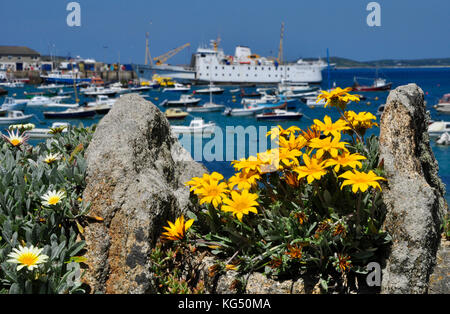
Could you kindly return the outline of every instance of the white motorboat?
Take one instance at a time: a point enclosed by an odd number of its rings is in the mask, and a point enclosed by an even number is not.
[[[436,144],[441,145],[450,145],[450,134],[448,132],[444,132],[436,141]]]
[[[93,87],[88,90],[83,92],[85,96],[94,97],[95,97],[99,95],[113,96],[120,92],[119,91],[118,88],[111,88],[97,87]]]
[[[439,113],[450,114],[450,92],[449,94],[445,94],[434,107]]]
[[[319,89],[319,86],[310,86],[309,84],[305,83],[301,83],[291,82],[283,80],[282,82],[278,84],[278,92],[281,94],[288,92],[292,94],[301,94],[309,92],[316,91]]]
[[[260,104],[274,103],[278,100],[277,96],[273,95],[268,95],[270,94],[263,93],[261,97],[256,99],[246,98],[244,98],[241,100],[241,104],[251,104],[255,105]]]
[[[226,108],[224,112],[224,115],[235,116],[250,116],[259,113],[263,112],[267,108],[264,106],[252,104],[244,104],[244,108]]]
[[[224,91],[225,90],[212,84],[211,84],[207,87],[209,88],[195,90],[194,93],[197,94],[211,94],[209,93],[216,94],[222,94]]]
[[[189,85],[186,86],[180,83],[175,82],[173,86],[164,88],[162,91],[163,92],[189,92],[191,88],[191,86]]]
[[[34,108],[38,107],[49,108],[78,108],[80,104],[74,103],[76,104],[66,104],[61,102],[62,99],[69,98],[65,96],[56,96],[51,98],[43,96],[35,96],[29,101],[28,102],[26,106]]]
[[[288,120],[298,120],[304,115],[300,112],[290,112],[284,109],[275,109],[269,112],[265,112],[256,115],[256,119],[259,120],[273,121]]]
[[[36,88],[38,89],[59,89],[64,87],[64,85],[59,84],[55,84],[54,83],[46,85],[41,85]]]
[[[20,81],[6,81],[8,82],[4,82],[0,83],[0,86],[2,86],[10,88],[22,88],[24,87],[24,83]]]
[[[28,123],[29,121],[33,116],[32,114],[26,115],[21,111],[18,111],[15,110],[11,111],[4,111],[0,112],[0,125],[21,124]]]
[[[201,98],[194,98],[193,95],[189,94],[182,94],[179,100],[167,100],[163,101],[160,105],[165,106],[190,106],[198,104],[201,100]]]
[[[205,103],[205,104],[201,106],[189,107],[186,109],[188,113],[189,112],[214,112],[221,111],[223,110],[225,106],[220,104],[217,104],[209,102],[210,103]]]
[[[203,119],[199,118],[195,118],[190,122],[189,126],[185,126],[173,125],[171,127],[173,132],[178,135],[181,134],[204,135],[206,135],[213,134],[216,126],[214,122],[210,122],[206,123]]]
[[[16,99],[13,97],[6,97],[1,107],[1,109],[10,110],[24,110],[27,104],[28,100],[26,99],[24,100],[23,98],[22,100]]]
[[[443,133],[450,132],[450,122],[448,121],[436,121],[434,122],[428,126],[428,132],[431,138],[432,137],[437,137],[442,135]]]
[[[108,105],[112,106],[117,100],[118,99],[112,99],[105,95],[99,95],[95,98],[97,99],[93,102],[88,102],[87,105],[89,107],[99,106],[104,105]]]

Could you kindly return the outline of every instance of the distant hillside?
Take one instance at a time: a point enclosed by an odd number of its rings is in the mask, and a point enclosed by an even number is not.
[[[357,61],[345,58],[337,57],[330,57],[330,63],[335,64],[336,67],[364,68],[375,67],[429,67],[450,66],[450,58],[433,58],[427,59],[405,60],[395,60],[391,59],[371,61]],[[307,58],[304,60],[312,60],[311,58]]]

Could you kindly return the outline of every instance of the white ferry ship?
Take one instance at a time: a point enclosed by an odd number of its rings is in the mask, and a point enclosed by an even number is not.
[[[236,47],[234,56],[226,55],[223,51],[216,46],[209,48],[198,48],[196,52],[192,57],[190,67],[163,65],[133,65],[134,70],[141,79],[151,80],[153,75],[168,76],[183,82],[189,82],[195,84],[203,84],[208,83],[233,85],[234,84],[277,84],[283,81],[287,81],[295,83],[310,83],[317,84],[322,82],[322,70],[327,67],[327,64],[321,60],[313,61],[305,61],[301,59],[294,63],[279,64],[276,60],[269,59],[252,53],[249,47],[241,46]]]

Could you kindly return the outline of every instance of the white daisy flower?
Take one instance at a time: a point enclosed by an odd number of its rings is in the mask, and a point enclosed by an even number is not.
[[[38,265],[44,263],[48,260],[48,256],[44,254],[41,254],[43,248],[39,249],[39,248],[33,246],[29,247],[23,247],[19,245],[19,249],[15,248],[14,247],[13,251],[7,256],[11,258],[6,261],[12,263],[18,264],[17,269],[18,271],[24,267],[27,267],[28,271],[38,267]]]

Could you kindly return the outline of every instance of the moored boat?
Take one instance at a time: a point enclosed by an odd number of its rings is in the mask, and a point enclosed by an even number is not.
[[[373,83],[373,84],[369,86],[365,85],[359,85],[355,77],[355,81],[353,87],[352,85],[352,90],[354,91],[367,92],[382,91],[386,91],[390,90],[392,86],[392,82],[387,83],[386,79],[380,78],[376,78]]]
[[[190,106],[198,104],[201,100],[201,98],[194,98],[193,95],[189,94],[184,94],[180,96],[179,100],[167,100],[163,101],[160,105],[165,106]]]
[[[189,112],[213,112],[222,111],[225,107],[224,105],[212,103],[213,102],[208,102],[203,105],[199,106],[192,107],[188,107],[186,110]]]
[[[27,100],[20,100],[16,99],[13,97],[6,97],[1,107],[1,109],[10,110],[18,110],[20,111],[24,110],[27,104]]]
[[[5,125],[16,124],[20,123],[21,124],[28,123],[31,119],[33,116],[32,114],[26,115],[21,111],[15,111],[17,110],[9,111],[5,110],[0,112],[0,125]]]
[[[446,132],[450,132],[450,121],[435,121],[428,126],[428,132],[431,137],[436,137],[440,136],[444,133]]]
[[[199,118],[195,118],[190,122],[189,126],[184,126],[172,125],[171,128],[174,133],[178,135],[181,134],[203,135],[207,135],[215,133],[214,132],[215,126],[216,126],[214,122],[208,122],[206,123],[203,119]]]
[[[165,115],[167,119],[183,119],[190,114],[178,108],[170,108],[165,111]]]
[[[284,109],[273,109],[275,110],[269,112],[265,112],[256,115],[256,119],[259,120],[273,121],[288,120],[298,120],[304,115],[300,112],[290,112]]]
[[[86,118],[90,118],[96,115],[96,109],[94,108],[80,108],[76,109],[72,108],[66,109],[68,110],[58,112],[52,111],[43,112],[45,118],[50,119],[71,119]]]

